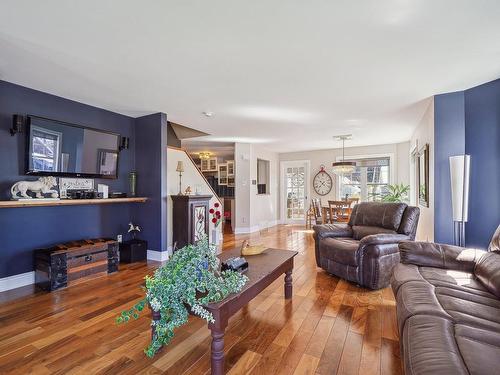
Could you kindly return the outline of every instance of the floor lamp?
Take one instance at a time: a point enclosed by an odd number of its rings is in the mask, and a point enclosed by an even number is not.
[[[449,157],[450,169],[451,191],[454,231],[454,245],[465,247],[465,224],[468,218],[469,183],[470,171],[470,155],[459,155]]]

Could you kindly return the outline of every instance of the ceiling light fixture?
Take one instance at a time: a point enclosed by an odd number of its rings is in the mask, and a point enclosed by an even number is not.
[[[201,160],[206,160],[210,159],[212,154],[210,153],[212,152],[199,152],[198,155]]]
[[[201,112],[207,117],[211,117],[215,114],[213,112],[209,111],[203,111],[205,112]]]
[[[332,163],[332,170],[334,174],[341,175],[355,172],[356,163],[352,161],[345,161],[345,140],[349,140],[352,139],[352,135],[350,134],[348,135],[344,135],[334,136],[334,139],[337,140],[342,141],[342,161]]]

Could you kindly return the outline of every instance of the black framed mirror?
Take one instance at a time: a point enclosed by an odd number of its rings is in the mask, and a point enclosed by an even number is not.
[[[425,144],[418,152],[417,159],[418,183],[418,197],[419,205],[426,207],[429,207],[429,144]]]

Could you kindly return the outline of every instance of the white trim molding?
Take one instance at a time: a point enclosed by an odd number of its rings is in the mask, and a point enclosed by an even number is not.
[[[7,277],[0,279],[0,292],[2,292],[17,288],[28,285],[35,284],[35,273],[36,272],[32,271]]]
[[[151,250],[147,250],[147,259],[149,260],[161,262],[167,261],[169,258],[169,251],[163,251],[163,252]]]
[[[275,220],[271,221],[268,221],[265,226],[257,225],[249,227],[236,227],[234,231],[234,234],[247,234],[257,232],[263,229],[265,229],[273,227],[277,225],[281,224],[281,220]]]

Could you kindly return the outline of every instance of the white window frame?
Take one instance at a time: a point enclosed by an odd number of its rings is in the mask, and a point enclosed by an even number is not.
[[[33,130],[38,132],[43,133],[57,137],[57,150],[55,150],[53,159],[55,168],[53,172],[59,172],[59,164],[61,157],[62,142],[62,138],[63,134],[59,132],[41,127],[34,125],[32,125],[30,129],[31,134],[30,135],[31,142],[30,147],[30,152],[32,160],[33,158]]]
[[[394,184],[395,180],[395,172],[396,168],[395,161],[395,153],[380,153],[378,154],[373,154],[353,155],[345,156],[344,160],[348,160],[371,159],[376,159],[389,158],[389,184]],[[336,177],[336,196],[337,200],[341,200],[343,198],[340,196],[341,186],[341,179]],[[337,156],[336,159],[337,162],[342,161],[343,159],[342,156]]]

